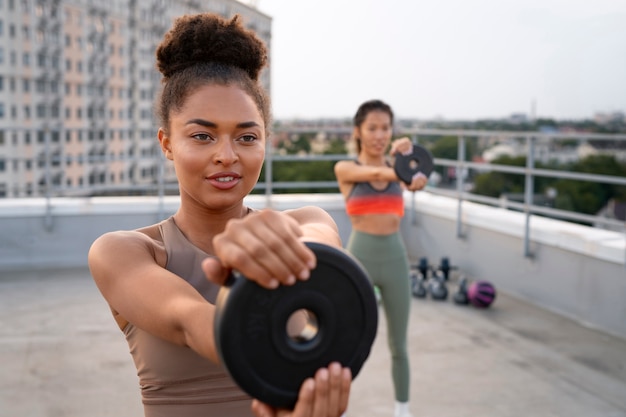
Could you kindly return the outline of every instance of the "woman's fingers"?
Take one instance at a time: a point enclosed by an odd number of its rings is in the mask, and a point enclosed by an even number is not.
[[[342,398],[342,369],[340,363],[333,363],[328,367],[329,373],[329,398],[328,402],[329,406],[328,409],[330,414],[339,414],[341,410]]]
[[[255,399],[252,404],[252,409],[256,417],[340,417],[347,409],[351,384],[351,372],[349,368],[343,368],[337,363],[331,363],[328,368],[322,368],[318,370],[313,378],[309,378],[304,381],[300,388],[297,402],[293,410],[276,409]]]
[[[407,188],[411,191],[417,191],[422,189],[427,185],[428,179],[422,172],[418,172],[413,176],[412,181]]]
[[[224,267],[218,259],[214,257],[210,257],[203,260],[201,267],[206,277],[212,282],[218,285],[224,285],[229,275],[230,270]]]
[[[242,219],[230,221],[223,232],[214,238],[213,243],[217,256],[225,268],[236,269],[248,278],[257,282],[261,285],[272,289],[279,284],[291,285],[298,279],[308,279],[310,271],[315,265],[315,255],[301,240],[302,234],[299,224],[290,216],[279,212],[268,210],[264,210],[249,215]]]
[[[411,139],[407,137],[403,137],[395,140],[391,143],[390,154],[393,155],[397,153],[400,153],[404,155],[408,155],[412,153],[413,149],[413,145]]]

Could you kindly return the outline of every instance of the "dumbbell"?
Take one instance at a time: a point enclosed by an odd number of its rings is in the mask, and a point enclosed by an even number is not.
[[[428,273],[431,268],[428,263],[428,259],[426,257],[422,257],[419,261],[417,268],[420,273],[421,274],[423,279],[426,280],[428,279]]]
[[[434,168],[434,163],[432,154],[424,147],[413,143],[412,153],[405,155],[398,153],[394,154],[395,159],[393,167],[397,177],[407,184],[411,184],[413,178],[419,171],[427,177],[429,177]]]
[[[442,257],[440,262],[439,269],[442,272],[444,280],[447,281],[449,280],[450,271],[459,269],[455,266],[450,265],[450,262],[448,257]]]

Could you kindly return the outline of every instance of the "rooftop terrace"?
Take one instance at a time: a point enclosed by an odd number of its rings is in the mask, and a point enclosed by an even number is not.
[[[499,292],[495,304],[486,310],[427,299],[413,299],[410,327],[410,347],[412,363],[412,410],[415,416],[581,416],[626,416],[626,308],[625,235],[545,218],[533,218],[530,229],[532,257],[524,255],[524,213],[464,202],[460,237],[457,233],[458,200],[425,192],[404,195],[408,213],[401,227],[413,261],[425,255],[435,264],[444,255],[459,269],[452,272],[451,291],[461,274],[492,281]],[[107,230],[136,228],[172,214],[179,204],[176,197],[15,200],[0,202],[0,355],[0,416],[81,416],[142,415],[136,375],[123,335],[118,331],[86,268],[86,253],[92,239]],[[390,416],[393,402],[389,373],[389,359],[385,343],[386,324],[382,318],[372,353],[355,382],[348,416]],[[280,209],[311,204],[326,208],[336,220],[345,241],[350,229],[340,195],[249,196],[247,203],[255,208],[270,206]]]

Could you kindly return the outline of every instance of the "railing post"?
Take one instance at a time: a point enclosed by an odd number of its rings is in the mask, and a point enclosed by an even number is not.
[[[533,255],[530,249],[530,231],[531,207],[534,202],[534,178],[532,172],[534,168],[534,148],[535,138],[532,136],[526,136],[527,148],[527,159],[526,163],[525,186],[524,207],[525,219],[524,242],[524,256],[531,259]]]
[[[464,183],[463,178],[463,171],[466,151],[465,144],[465,138],[462,136],[458,136],[458,141],[457,164],[456,168],[457,194],[457,215],[456,224],[457,238],[461,239],[464,237],[462,227],[462,214],[463,192],[463,187]]]
[[[49,127],[46,126],[44,133],[45,159],[45,190],[46,208],[44,220],[44,227],[46,231],[51,231],[53,226],[52,218],[51,193],[51,187],[52,183],[51,176],[51,133]]]
[[[417,225],[416,204],[416,192],[412,192],[411,195],[411,223],[413,226]],[[415,145],[419,144],[418,143],[418,138],[416,134],[412,134],[414,135],[411,135],[411,142]]]
[[[158,217],[159,221],[163,219],[165,214],[164,211],[165,179],[164,181],[165,173],[165,167],[166,159],[163,152],[158,152],[159,156],[158,173],[158,181],[157,185],[158,193]]]
[[[266,143],[265,168],[265,186],[266,208],[272,208],[272,202],[271,198],[272,194],[272,179],[273,151],[272,140],[269,136]]]

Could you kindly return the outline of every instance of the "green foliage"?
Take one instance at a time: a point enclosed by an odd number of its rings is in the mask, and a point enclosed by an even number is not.
[[[507,193],[521,193],[524,189],[525,179],[523,175],[498,172],[490,172],[488,173],[477,174],[474,178],[474,187],[473,192],[477,194],[493,197],[498,197],[502,194]],[[522,167],[526,165],[526,157],[521,157],[502,156],[491,161],[494,165],[499,165],[518,166]]]
[[[296,140],[292,142],[290,149],[290,153],[295,154],[300,153],[298,152],[310,153],[311,149],[311,141],[314,135],[305,135],[303,134],[298,136]]]
[[[303,182],[326,181],[335,181],[334,168],[335,161],[274,161],[272,166],[273,174],[272,182]],[[339,192],[338,188],[328,188],[324,189],[311,187],[303,187],[301,188],[277,189],[273,190],[274,194],[297,193],[335,193]],[[264,166],[259,180],[264,181],[265,177],[265,168]]]
[[[555,208],[587,214],[595,214],[613,198],[622,201],[626,201],[626,187],[617,185],[576,180],[541,177],[535,177],[535,193],[544,194],[548,188],[554,188],[558,193],[553,203]],[[477,175],[474,180],[474,193],[492,197],[498,197],[503,193],[523,193],[525,180],[524,175],[491,172]],[[564,166],[559,166],[553,162],[543,167],[538,163],[537,168],[560,169],[574,172],[622,177],[626,177],[626,164],[620,164],[614,156],[602,155],[594,155]],[[514,166],[526,166],[526,157],[501,157],[493,161],[494,164]]]
[[[345,155],[347,152],[346,144],[344,140],[337,138],[330,140],[328,149],[324,152],[324,154],[331,155]]]
[[[458,140],[456,136],[443,136],[434,142],[430,147],[431,152],[435,158],[450,159],[458,159]],[[465,141],[465,161],[471,161],[475,153],[475,141],[470,139]]]

